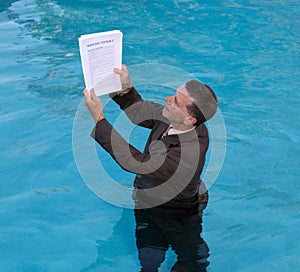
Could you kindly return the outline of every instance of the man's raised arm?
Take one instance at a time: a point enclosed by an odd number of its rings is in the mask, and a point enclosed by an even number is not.
[[[122,69],[115,68],[114,72],[120,75],[120,78],[122,86],[122,90],[115,92],[110,94],[110,97],[119,105],[122,110],[124,110],[127,116],[131,121],[132,123],[148,128],[152,128],[156,120],[161,117],[163,107],[161,104],[155,103],[151,101],[147,101],[143,100],[139,93],[135,89],[130,79],[129,73],[126,65],[122,65]]]

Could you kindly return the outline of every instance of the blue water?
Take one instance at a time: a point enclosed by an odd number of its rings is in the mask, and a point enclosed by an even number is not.
[[[191,0],[157,1],[133,1],[27,0],[15,1],[0,1],[0,87],[0,151],[1,159],[0,178],[0,271],[125,271],[138,271],[139,265],[135,246],[134,229],[135,225],[132,211],[109,204],[98,197],[88,188],[79,173],[73,156],[72,139],[73,120],[82,98],[83,81],[77,39],[82,34],[118,29],[124,33],[123,62],[130,66],[141,64],[162,64],[180,68],[212,86],[218,95],[227,133],[226,156],[222,169],[210,191],[210,201],[204,216],[203,235],[211,251],[209,272],[300,271],[299,196],[300,140],[299,104],[300,98],[300,45],[299,0],[256,1],[239,0],[229,1],[197,1]],[[130,184],[132,176],[124,172],[107,157],[107,166],[114,177]],[[169,92],[168,88],[150,93],[141,85],[142,95],[161,101]],[[169,271],[176,258],[170,250],[160,271]],[[138,132],[136,138],[130,139],[140,147],[144,144],[144,132]],[[113,116],[115,108],[106,109]]]

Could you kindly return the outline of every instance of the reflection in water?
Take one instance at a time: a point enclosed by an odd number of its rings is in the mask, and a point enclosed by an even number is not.
[[[153,272],[158,271],[158,269],[165,259],[166,252],[170,246],[173,249],[177,256],[177,260],[171,270],[172,272],[181,271],[179,272],[190,271],[205,272],[208,265],[209,249],[206,243],[201,236],[202,228],[202,216],[198,214],[186,216],[179,216],[175,214],[165,213],[160,212],[158,215],[154,209],[149,209],[145,210],[135,210],[136,226],[136,242],[138,250],[139,259],[142,267],[141,271],[146,272]]]
[[[171,247],[177,257],[177,261],[173,266],[171,272],[205,272],[208,265],[209,249],[205,241],[201,236],[202,228],[202,212],[206,205],[203,201],[199,210],[199,214],[184,216],[168,212],[164,212],[153,209],[144,210],[140,209],[134,211],[126,209],[123,210],[121,218],[114,227],[113,232],[109,239],[105,240],[97,239],[97,260],[87,267],[81,270],[81,272],[101,271],[98,269],[109,271],[116,271],[111,269],[117,266],[116,263],[120,263],[120,267],[124,267],[122,271],[131,271],[123,261],[131,259],[136,260],[136,247],[138,251],[138,256],[142,272],[156,272],[164,262],[167,250]],[[134,218],[135,216],[135,238],[134,235]],[[135,265],[133,271],[138,271]],[[207,194],[204,199],[207,201]]]
[[[133,234],[134,222],[132,210],[124,209],[121,216],[119,220],[114,227],[111,236],[106,240],[100,239],[96,241],[97,255],[96,261],[91,264],[87,267],[81,270],[81,272],[101,271],[105,271],[109,270],[109,268],[115,267],[117,262],[121,261],[125,258],[127,259],[135,253],[134,235]],[[107,268],[106,270],[103,268]]]

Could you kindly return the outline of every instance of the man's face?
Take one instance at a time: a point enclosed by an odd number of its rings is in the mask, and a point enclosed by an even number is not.
[[[163,116],[170,120],[173,123],[178,123],[178,124],[182,123],[186,120],[191,117],[188,113],[187,108],[186,106],[192,103],[192,100],[187,91],[184,84],[176,90],[176,92],[174,96],[167,97],[165,98],[166,104],[163,110]]]

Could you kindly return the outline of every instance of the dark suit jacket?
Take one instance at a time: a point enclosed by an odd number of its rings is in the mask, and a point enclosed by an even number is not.
[[[198,189],[201,181],[200,177],[205,161],[205,157],[208,147],[209,142],[207,129],[204,123],[191,131],[176,135],[169,135],[161,139],[162,135],[169,125],[169,121],[162,116],[163,106],[153,102],[143,100],[133,87],[131,91],[123,96],[114,96],[113,99],[127,115],[133,123],[142,126],[151,130],[143,152],[141,152],[125,141],[121,135],[116,131],[106,119],[99,121],[96,125],[93,134],[95,139],[116,161],[123,169],[137,174],[134,184],[136,189],[135,199],[137,208],[145,208],[157,206],[157,209],[187,213],[193,213],[197,211],[199,203]]]

